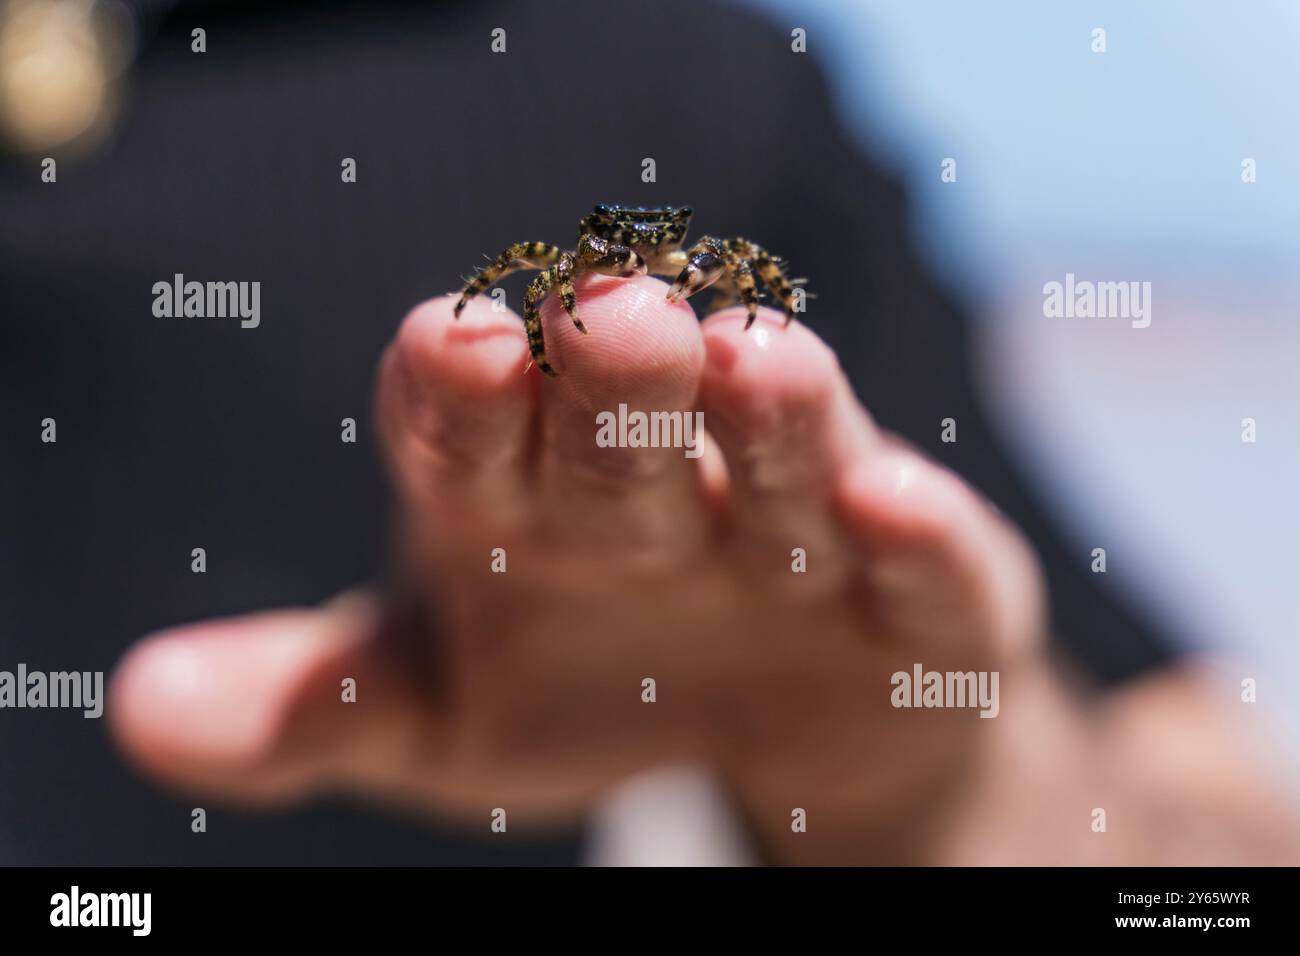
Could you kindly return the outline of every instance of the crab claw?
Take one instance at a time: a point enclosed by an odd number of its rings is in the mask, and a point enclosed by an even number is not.
[[[667,294],[667,300],[674,303],[691,296],[717,281],[725,270],[726,263],[722,258],[711,252],[696,253],[682,270]]]
[[[630,251],[630,255],[620,275],[626,277],[647,275],[649,271],[648,263],[641,255],[634,251]]]
[[[630,246],[610,242],[593,236],[583,236],[579,244],[578,255],[585,267],[599,274],[617,277],[628,277],[648,274],[648,262]]]
[[[648,274],[648,264],[644,258],[628,247],[611,246],[609,252],[598,259],[590,267],[594,272],[615,277],[624,278]]]

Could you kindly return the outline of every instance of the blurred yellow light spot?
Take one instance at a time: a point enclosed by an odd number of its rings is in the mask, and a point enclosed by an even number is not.
[[[89,0],[11,0],[0,7],[0,128],[12,146],[24,151],[45,150],[103,130],[111,107],[111,83],[122,46],[112,34],[111,24]]]

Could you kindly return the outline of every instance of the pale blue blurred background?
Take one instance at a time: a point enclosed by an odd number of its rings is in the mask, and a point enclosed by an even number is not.
[[[1226,678],[1253,677],[1286,746],[1300,751],[1300,578],[1296,566],[1300,526],[1300,151],[1300,4],[1293,2],[962,2],[958,0],[747,0],[787,30],[804,27],[809,50],[826,61],[837,109],[861,147],[904,182],[914,205],[913,234],[930,266],[979,315],[978,364],[983,391],[1011,449],[1047,492],[1080,549],[1107,548],[1109,584],[1152,609],[1180,640],[1229,651]],[[1152,282],[1152,323],[1143,330],[1116,319],[1048,319],[1043,316],[1043,283],[1064,280],[1066,271],[1086,280]],[[1242,443],[1241,421],[1256,419],[1258,442]],[[957,161],[957,182],[940,181],[941,162]],[[1255,159],[1257,182],[1242,183],[1242,160]],[[1106,30],[1106,53],[1093,53],[1093,29]]]

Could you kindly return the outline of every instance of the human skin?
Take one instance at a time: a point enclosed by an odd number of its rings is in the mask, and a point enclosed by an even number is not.
[[[394,524],[395,584],[388,594],[351,593],[315,609],[289,609],[178,627],[142,640],[114,675],[107,710],[116,739],[142,769],[178,787],[264,806],[340,788],[486,826],[493,808],[506,808],[512,826],[577,820],[612,786],[640,769],[687,761],[715,768],[769,860],[794,863],[1141,863],[1300,862],[1293,802],[1266,776],[1206,682],[1182,666],[1100,699],[1086,699],[1056,673],[1045,656],[1047,594],[1025,538],[959,478],[882,430],[856,399],[832,352],[807,328],[766,309],[747,333],[739,308],[698,321],[688,305],[666,303],[664,282],[588,277],[578,285],[579,311],[592,334],[579,335],[552,297],[542,313],[556,380],[529,369],[520,319],[478,298],[454,321],[451,297],[426,302],[408,315],[380,364],[375,417],[399,503]],[[597,447],[596,413],[623,404],[638,410],[702,410],[710,441],[699,460],[676,449]],[[1001,704],[993,720],[970,709],[895,709],[890,676],[917,663],[932,671],[999,671]],[[807,832],[791,831],[793,809],[806,811]],[[341,683],[356,680],[356,703],[341,701]],[[1094,808],[1107,811],[1107,832],[1093,832]],[[807,571],[792,570],[792,549],[805,549]],[[656,701],[642,701],[645,677],[656,680]],[[506,551],[506,572],[491,568],[496,548]]]

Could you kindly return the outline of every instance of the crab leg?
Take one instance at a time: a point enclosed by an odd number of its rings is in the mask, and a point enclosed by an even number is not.
[[[558,375],[546,358],[544,346],[544,338],[540,316],[540,305],[551,291],[558,280],[557,270],[553,267],[537,275],[528,286],[525,297],[524,321],[529,351],[533,361],[542,372],[551,377]]]
[[[457,318],[469,300],[505,276],[522,268],[532,268],[543,269],[551,266],[557,262],[562,253],[557,246],[541,242],[521,242],[509,246],[487,265],[483,267],[466,285],[454,310],[454,314]]]
[[[734,238],[727,243],[728,248],[748,259],[752,259],[759,275],[774,297],[782,303],[786,314],[786,325],[794,318],[794,283],[787,279],[782,268],[781,261],[757,244],[744,238]],[[754,320],[754,312],[751,310],[746,329]]]

